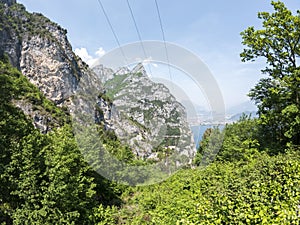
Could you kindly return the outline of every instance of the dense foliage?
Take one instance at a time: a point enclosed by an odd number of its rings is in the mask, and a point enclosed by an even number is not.
[[[141,188],[133,188],[126,196],[126,205],[122,207],[119,213],[114,215],[119,215],[119,221],[125,220],[127,224],[299,224],[300,220],[299,210],[298,206],[300,199],[299,187],[300,183],[300,168],[299,155],[280,155],[275,157],[271,157],[265,154],[261,154],[256,158],[246,163],[237,162],[231,163],[216,163],[210,164],[206,169],[184,170],[179,172],[164,183]]]
[[[6,55],[1,56],[0,67],[0,224],[151,224],[296,224],[300,224],[300,146],[299,139],[300,123],[299,84],[300,80],[297,58],[300,52],[299,39],[300,15],[295,16],[280,2],[273,2],[275,13],[260,13],[259,18],[263,19],[263,30],[256,30],[251,27],[242,33],[243,41],[247,48],[241,55],[244,62],[261,56],[267,60],[267,68],[263,71],[268,77],[262,80],[250,91],[250,97],[258,103],[259,118],[253,119],[248,116],[242,116],[238,122],[226,125],[223,129],[215,128],[206,130],[193,164],[200,166],[193,169],[183,169],[165,181],[154,185],[141,187],[128,187],[113,183],[98,175],[85,161],[74,137],[68,113],[47,99],[16,69],[9,64]],[[130,149],[118,141],[114,133],[99,129],[99,137],[110,153],[130,164],[144,163],[135,160]],[[51,119],[49,123],[49,132],[43,134],[33,126],[32,119],[17,106],[17,102],[24,102]],[[85,141],[93,145],[89,138],[94,138],[87,135]],[[16,11],[21,10],[19,5],[15,5]],[[2,29],[10,29],[8,25]],[[20,27],[20,24],[11,25]]]
[[[282,146],[286,144],[300,145],[300,69],[299,65],[300,47],[300,10],[294,16],[290,10],[288,10],[282,2],[272,2],[274,9],[274,13],[261,12],[257,16],[263,20],[262,29],[256,31],[253,26],[242,32],[243,44],[247,47],[241,55],[243,61],[252,61],[259,57],[265,60],[267,65],[262,72],[268,76],[260,80],[258,84],[252,89],[249,95],[257,104],[258,109],[261,132],[265,144],[274,145],[276,143]]]
[[[0,222],[6,224],[89,224],[94,224],[97,217],[98,207],[102,203],[106,205],[118,199],[112,189],[110,184],[94,172],[90,168],[83,158],[77,146],[69,125],[63,122],[68,122],[66,115],[52,103],[44,98],[35,86],[30,83],[17,69],[13,68],[5,61],[0,61],[0,79],[1,89],[0,94],[1,98],[0,105],[0,143],[1,147],[0,174]],[[34,128],[30,119],[17,107],[12,103],[17,100],[21,100],[33,102],[38,106],[50,112],[55,119],[62,122],[60,129],[55,129],[46,135],[42,134]]]
[[[4,7],[4,3],[0,3],[0,31],[3,31],[8,34],[12,34],[16,33],[16,36],[21,39],[23,35],[27,35],[31,36],[36,35],[47,37],[49,40],[56,41],[51,32],[47,29],[44,28],[48,27],[57,26],[60,31],[66,34],[68,32],[57,24],[51,21],[46,17],[39,13],[30,13],[26,11],[25,7],[21,4],[14,4],[10,7]],[[59,44],[61,43],[56,43]]]

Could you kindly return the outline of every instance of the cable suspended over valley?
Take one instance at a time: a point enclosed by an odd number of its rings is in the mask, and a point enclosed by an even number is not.
[[[116,33],[109,18],[107,13],[106,12],[104,7],[101,1],[102,0],[97,0],[102,11],[107,21],[112,32],[117,43],[119,48],[120,48],[122,56],[124,57],[126,63],[127,65],[127,59],[123,50],[120,43]]]
[[[153,0],[155,1],[155,6],[157,13],[159,23],[162,35],[162,37],[164,44],[164,49],[168,66],[168,70],[171,83],[173,84],[173,82],[170,65],[169,55],[166,42],[165,33],[162,21],[162,19],[157,0]],[[106,19],[108,24],[117,44],[120,49],[121,53],[125,60],[126,64],[128,60],[127,59],[116,32],[106,11],[101,0],[97,0],[100,7]],[[137,25],[137,21],[136,20],[130,3],[129,0],[126,0],[131,16],[132,19],[138,36],[139,41],[141,45],[144,56],[147,60],[147,55],[144,44],[142,39],[141,34]],[[151,75],[152,73],[151,68],[149,65],[149,71]]]

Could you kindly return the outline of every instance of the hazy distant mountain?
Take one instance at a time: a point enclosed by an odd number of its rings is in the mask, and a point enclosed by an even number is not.
[[[254,118],[258,116],[257,115],[255,111],[243,111],[245,112],[235,114],[231,116],[231,117],[227,120],[232,121],[234,122],[239,120],[243,114],[250,116],[252,117],[250,118]]]
[[[244,112],[245,113],[253,113],[251,114],[255,115],[257,111],[257,108],[253,102],[249,101],[245,101],[245,102],[239,104],[232,107],[230,107],[226,110],[226,114],[240,114]]]

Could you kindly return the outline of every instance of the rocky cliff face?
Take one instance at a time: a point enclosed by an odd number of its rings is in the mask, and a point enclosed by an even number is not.
[[[16,3],[16,0],[0,0],[0,3],[5,4],[8,6],[10,6]]]
[[[19,68],[19,63],[20,51],[20,41],[17,29],[19,28],[19,24],[21,21],[25,21],[25,18],[17,11],[12,10],[10,6],[14,5],[17,3],[15,1],[5,0],[1,0],[0,3],[0,13],[1,17],[0,24],[1,29],[0,30],[0,52],[1,56],[4,52],[8,55],[13,66]]]
[[[73,53],[72,48],[67,39],[65,30],[42,15],[37,13],[28,13],[23,5],[18,4],[12,0],[0,0],[0,56],[7,55],[12,65],[16,67],[28,78],[30,82],[36,85],[44,95],[58,106],[67,106],[71,113],[77,111],[83,116],[90,116],[95,117],[95,122],[103,121],[106,129],[113,130],[120,139],[130,145],[139,158],[159,158],[158,153],[170,149],[187,156],[194,154],[194,148],[191,133],[187,125],[184,109],[175,99],[164,85],[151,82],[148,78],[141,64],[131,71],[125,68],[115,71],[100,65],[92,71],[84,62]],[[36,110],[33,106],[18,100],[15,104],[31,117],[35,126],[45,133],[49,130],[48,123],[53,120],[50,114]],[[106,84],[107,93],[103,94],[102,83]],[[100,110],[95,112],[95,103]],[[80,96],[74,99],[74,95]]]
[[[66,36],[66,31],[40,14],[29,14],[22,5],[14,4],[9,7],[10,3],[3,6],[1,17],[3,20],[2,24],[3,28],[0,32],[0,51],[7,53],[13,66],[19,68],[24,75],[44,93],[46,97],[57,103],[61,103],[74,93],[80,79],[88,70],[86,65],[74,54]]]
[[[18,4],[14,1],[6,0],[0,0],[0,27],[0,55],[7,55],[11,64],[17,68],[28,78],[31,83],[35,84],[46,97],[61,106],[66,104],[71,110],[73,105],[70,97],[76,92],[79,82],[83,76],[85,81],[93,80],[92,85],[101,85],[94,73],[90,70],[86,64],[73,53],[72,48],[66,37],[66,30],[51,21],[40,14],[36,13],[28,13],[23,5]],[[30,107],[23,103],[17,105],[28,115],[34,120],[34,125],[39,128],[44,132],[48,129],[46,125],[47,121],[51,121],[50,115],[41,117],[38,111],[29,110]],[[92,108],[94,107],[90,106],[85,108]]]
[[[113,129],[118,137],[125,143],[127,143],[134,150],[136,155],[143,158],[151,158],[155,160],[159,160],[159,155],[167,150],[176,151],[190,158],[193,156],[195,147],[190,129],[187,122],[185,110],[183,106],[173,97],[168,89],[162,84],[154,83],[149,79],[143,66],[139,64],[131,71],[122,69],[120,75],[118,71],[112,75],[111,72],[103,79],[106,92],[106,96],[113,100],[111,107],[99,100],[98,104],[102,111],[102,118],[108,129]],[[99,76],[108,70],[98,65],[95,69]]]

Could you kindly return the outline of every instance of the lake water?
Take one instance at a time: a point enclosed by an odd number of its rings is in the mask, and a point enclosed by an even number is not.
[[[213,128],[213,125],[201,125],[199,126],[191,126],[191,130],[193,134],[195,145],[196,143],[196,148],[198,149],[200,141],[202,140],[202,137],[207,128]]]
[[[200,125],[198,126],[191,126],[191,130],[193,134],[195,145],[196,143],[196,148],[198,149],[200,141],[202,140],[202,137],[207,128],[213,128],[217,126],[215,125]],[[219,125],[218,127],[222,130],[224,127],[224,125]]]

